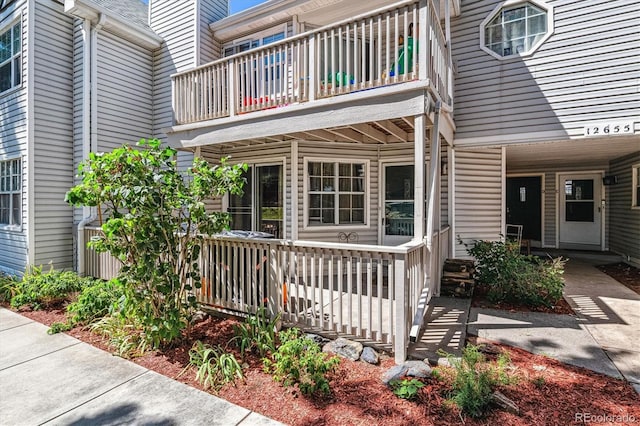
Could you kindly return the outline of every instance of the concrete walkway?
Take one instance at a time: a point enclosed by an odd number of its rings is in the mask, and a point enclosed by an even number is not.
[[[487,309],[471,308],[467,332],[486,339],[519,347],[534,353],[545,354],[566,363],[586,368],[615,377],[626,378],[640,394],[640,329],[640,296],[597,269],[593,265],[603,263],[601,259],[573,258],[567,263],[565,270],[565,298],[576,311],[577,316],[514,312]]]
[[[0,425],[123,425],[279,425],[279,423],[253,412],[109,354],[65,334],[47,335],[47,327],[0,307]]]

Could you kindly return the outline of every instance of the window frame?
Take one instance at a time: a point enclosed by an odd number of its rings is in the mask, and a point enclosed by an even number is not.
[[[640,163],[632,164],[631,196],[631,209],[640,210]]]
[[[0,63],[0,68],[9,64],[11,71],[11,83],[10,87],[0,92],[0,96],[3,96],[12,92],[22,87],[23,83],[23,33],[21,14],[19,14],[16,18],[11,20],[9,24],[0,28],[0,35],[3,35],[7,33],[11,33],[11,39],[12,53],[10,57],[4,61]],[[19,29],[19,47],[17,51],[13,53],[13,48],[15,41],[13,36],[16,25]],[[19,82],[16,84],[16,78],[19,78]],[[15,65],[17,59],[17,68]]]
[[[482,50],[498,60],[507,60],[515,58],[529,57],[535,53],[540,47],[554,32],[554,18],[553,7],[540,0],[508,0],[497,5],[487,16],[482,22],[479,27],[480,39],[480,47]],[[517,52],[504,56],[500,55],[486,46],[485,33],[485,28],[504,10],[514,8],[521,5],[525,5],[528,3],[543,10],[546,14],[547,29],[545,34],[525,52]],[[528,36],[525,33],[525,38]]]
[[[287,38],[288,34],[288,25],[285,23],[267,29],[250,34],[246,36],[223,43],[221,51],[221,56],[224,58],[239,54],[271,43],[264,44],[263,41],[265,38],[274,36],[280,34],[285,34],[282,39],[273,41],[274,44]],[[237,47],[249,43],[249,49],[232,53],[228,55],[225,54],[226,50],[230,48],[234,49]]]
[[[10,184],[15,176],[19,178],[19,186],[17,189],[3,190],[0,185],[0,195],[9,195],[9,223],[0,223],[0,230],[22,231],[24,219],[24,182],[23,161],[22,157],[11,157],[9,158],[0,158],[0,164],[4,163],[8,164],[8,168],[9,172],[8,176],[2,174],[2,169],[0,165],[0,179],[5,179],[8,177]],[[19,213],[20,223],[13,223],[13,195],[19,195],[20,202]],[[18,162],[18,173],[16,174],[12,173],[13,165],[14,162]]]
[[[311,229],[316,230],[344,230],[345,228],[354,229],[368,229],[370,225],[370,201],[371,197],[370,184],[370,161],[362,158],[342,159],[319,157],[305,157],[303,164],[303,230]],[[341,164],[361,164],[364,168],[364,192],[363,190],[364,202],[363,223],[351,223],[339,224],[340,199],[340,194],[345,194],[345,192],[340,192],[338,184],[334,192],[334,208],[335,212],[333,224],[316,224],[310,223],[309,213],[310,205],[310,186],[309,163],[333,163],[335,167],[335,171],[334,180],[339,181],[339,170],[338,166]],[[348,191],[347,194],[353,194],[353,191]]]

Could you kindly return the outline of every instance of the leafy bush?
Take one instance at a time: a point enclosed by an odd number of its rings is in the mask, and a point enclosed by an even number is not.
[[[242,368],[232,353],[227,353],[220,347],[213,347],[200,341],[196,341],[189,352],[190,360],[189,365],[193,366],[197,368],[196,380],[206,389],[211,388],[216,391],[226,384],[243,378]]]
[[[416,397],[420,389],[426,385],[424,383],[416,379],[410,379],[406,378],[401,380],[394,380],[389,383],[395,395],[400,398],[410,400]]]
[[[293,328],[279,333],[281,344],[273,355],[273,360],[265,358],[264,363],[265,371],[274,374],[274,379],[288,386],[297,385],[301,392],[306,395],[317,393],[330,394],[330,388],[327,375],[335,370],[340,360],[336,357],[328,357],[313,340],[302,336],[299,329]]]
[[[448,379],[452,384],[451,400],[465,413],[473,418],[481,417],[486,411],[491,401],[491,396],[495,387],[501,384],[507,384],[511,381],[505,370],[510,361],[506,354],[500,354],[496,362],[488,362],[477,346],[467,345],[463,351],[462,357],[459,359],[447,354],[449,362],[453,369],[443,375],[442,369],[438,369],[437,377]]]
[[[0,272],[0,303],[10,302],[15,293],[18,280],[16,277]]]
[[[121,283],[116,279],[108,281],[97,280],[83,289],[76,300],[67,306],[67,321],[64,323],[55,323],[51,325],[49,332],[51,334],[69,330],[74,327],[80,325],[85,325],[105,316],[113,311],[116,304],[123,296],[123,291]]]
[[[185,173],[178,168],[175,149],[162,146],[158,139],[143,140],[138,143],[140,150],[125,145],[108,153],[91,153],[89,159],[79,166],[79,176],[83,181],[66,193],[66,200],[70,205],[97,207],[103,235],[92,240],[89,245],[99,252],[109,252],[123,263],[118,277],[123,285],[125,296],[125,312],[136,318],[131,320],[142,327],[144,337],[154,349],[181,337],[197,305],[193,289],[201,287],[198,262],[203,234],[215,234],[228,226],[229,217],[227,213],[207,212],[206,203],[214,197],[220,197],[227,193],[241,194],[244,181],[243,172],[248,169],[246,165],[228,166],[224,158],[219,165],[211,166],[203,159],[196,158]],[[107,212],[108,218],[103,224],[101,213]]]
[[[234,326],[235,340],[243,356],[246,351],[255,351],[262,357],[276,351],[276,326],[279,319],[279,314],[273,319],[269,320],[265,309],[261,308],[256,315],[250,315],[245,322]]]
[[[47,272],[43,272],[41,267],[29,267],[26,271],[21,281],[17,282],[15,289],[15,294],[11,301],[11,306],[18,308],[25,305],[29,305],[34,309],[39,309],[43,306],[53,305],[69,299],[75,293],[80,291],[85,287],[91,284],[95,280],[92,278],[81,278],[76,273],[69,271],[62,271],[51,269]]]
[[[493,302],[499,302],[504,301],[522,303],[532,306],[553,306],[562,296],[564,285],[562,277],[566,261],[561,258],[545,260],[533,256],[520,254],[520,248],[517,243],[512,242],[488,241],[475,241],[468,251],[476,260],[477,265],[475,278],[479,283],[488,286],[488,298]]]

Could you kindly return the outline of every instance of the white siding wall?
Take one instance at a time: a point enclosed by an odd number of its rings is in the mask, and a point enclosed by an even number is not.
[[[27,239],[27,190],[29,179],[27,165],[27,88],[26,84],[27,76],[28,15],[27,1],[18,1],[0,14],[0,31],[4,31],[17,20],[21,21],[22,29],[22,87],[6,94],[0,95],[0,160],[6,160],[16,158],[21,158],[23,167],[23,209],[21,230],[13,231],[0,229],[0,269],[12,273],[18,273],[23,272],[28,260],[27,248],[28,244]]]
[[[221,58],[221,46],[219,42],[213,38],[212,33],[209,28],[209,24],[219,20],[228,15],[228,0],[197,0],[199,4],[200,38],[200,53],[199,64],[204,64],[215,60]]]
[[[154,52],[153,62],[154,66],[153,87],[154,111],[153,133],[155,137],[164,138],[162,129],[173,125],[171,75],[179,71],[183,71],[196,66],[195,48],[196,44],[196,0],[186,0],[178,2],[171,0],[150,0],[150,26],[164,41],[160,49]]]
[[[479,25],[501,1],[497,0],[462,1],[462,15],[452,20],[452,37],[453,57],[457,67],[455,92],[456,106],[457,144],[474,143],[470,138],[497,136],[485,143],[500,142],[503,135],[539,132],[554,132],[556,137],[581,137],[585,122],[613,119],[630,119],[640,117],[640,100],[638,84],[640,73],[640,2],[636,0],[598,0],[586,1],[564,0],[548,0],[548,4],[554,7],[555,33],[530,57],[499,60],[482,51],[479,46]]]
[[[499,240],[502,232],[503,211],[502,206],[502,191],[503,181],[501,149],[465,150],[455,149],[455,174],[454,178],[455,192],[455,219],[455,233],[454,237],[456,241],[455,252],[456,257],[468,257],[465,247],[457,242],[460,238],[466,243],[471,243],[475,240]]]
[[[102,31],[98,33],[98,120],[97,124],[98,140],[98,151],[109,151],[126,143],[135,144],[140,138],[147,138],[153,135],[152,120],[153,108],[152,53],[108,32]]]
[[[632,195],[632,165],[640,163],[640,151],[633,154],[610,161],[609,174],[618,176],[618,183],[608,187],[609,200],[608,205],[610,237],[610,250],[630,257],[636,266],[640,266],[640,208],[631,209]]]
[[[62,4],[48,0],[35,0],[35,25],[37,29],[33,43],[35,76],[34,99],[34,158],[35,200],[34,211],[35,234],[34,261],[36,265],[52,262],[55,268],[72,268],[73,255],[72,230],[73,213],[71,208],[64,202],[64,195],[73,183],[73,46],[73,19],[64,13]]]
[[[83,111],[83,86],[85,78],[89,79],[88,75],[84,76],[83,63],[83,42],[82,31],[83,21],[79,19],[74,20],[73,59],[73,113],[74,117],[73,122],[73,148],[74,164],[73,168],[74,176],[74,184],[79,184],[79,179],[75,177],[77,172],[79,163],[82,162],[83,129],[90,124],[84,122]],[[82,218],[82,208],[74,208],[74,223],[78,223]]]

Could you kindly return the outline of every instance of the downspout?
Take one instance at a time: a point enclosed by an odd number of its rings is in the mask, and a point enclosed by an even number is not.
[[[88,160],[90,152],[97,152],[97,35],[107,18],[101,13],[96,25],[92,27],[89,20],[85,19],[82,26],[83,48],[83,101],[82,116],[83,123],[89,122],[89,126],[83,125],[82,140],[82,160]],[[85,276],[85,254],[86,244],[84,231],[87,225],[96,220],[98,210],[94,207],[83,207],[83,218],[78,225],[77,249],[78,253],[78,275]]]

